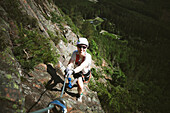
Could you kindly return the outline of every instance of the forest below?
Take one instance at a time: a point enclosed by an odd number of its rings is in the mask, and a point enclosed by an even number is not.
[[[112,81],[108,80],[107,85],[97,82],[97,85],[92,83],[90,84],[90,88],[98,92],[99,98],[103,107],[106,112],[113,112],[117,113],[130,112],[165,113],[169,111],[170,98],[169,81],[169,77],[170,73],[169,72],[170,62],[168,49],[170,48],[170,43],[169,39],[170,33],[170,2],[167,0],[162,1],[158,0],[99,0],[96,3],[85,0],[54,0],[55,4],[62,10],[64,14],[68,15],[72,20],[75,25],[70,25],[72,29],[76,34],[80,34],[85,37],[87,37],[90,42],[89,52],[93,55],[93,59],[97,62],[97,65],[101,65],[101,59],[104,58],[110,66],[104,68],[106,74],[112,76]],[[98,80],[101,76],[99,71],[92,69],[94,78]],[[105,31],[102,34],[101,31]]]

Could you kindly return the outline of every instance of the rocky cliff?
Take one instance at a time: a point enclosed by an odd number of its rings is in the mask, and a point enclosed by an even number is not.
[[[76,49],[75,44],[77,40],[77,35],[80,35],[74,33],[69,25],[69,21],[64,17],[66,17],[51,0],[0,0],[0,52],[0,101],[1,113],[26,112],[30,112],[45,108],[49,103],[57,98],[61,95],[61,91],[63,86],[64,78],[64,70],[67,64],[72,52]],[[87,83],[86,84],[82,103],[77,102],[76,99],[77,91],[75,86],[72,90],[68,89],[64,92],[63,98],[66,102],[68,112],[72,113],[77,112],[104,112],[101,107],[100,102],[97,96],[97,93],[90,90]],[[48,60],[46,58],[57,58],[56,63],[51,64],[54,59]],[[49,42],[42,46],[41,42],[45,41]],[[46,51],[53,55],[53,57],[49,57],[49,53],[45,54]],[[94,62],[92,67],[95,67]],[[33,68],[32,69],[28,68],[32,66]],[[42,51],[45,51],[43,54]],[[34,63],[34,66],[31,65]]]

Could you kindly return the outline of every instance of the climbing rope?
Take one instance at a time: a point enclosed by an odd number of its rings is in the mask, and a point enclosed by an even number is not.
[[[62,97],[64,92],[65,86],[66,81],[67,77],[65,77],[64,83],[61,95],[59,96]]]

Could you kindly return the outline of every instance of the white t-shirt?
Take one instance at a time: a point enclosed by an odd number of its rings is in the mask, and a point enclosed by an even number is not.
[[[90,70],[91,62],[91,55],[90,54],[86,52],[86,56],[85,57],[83,62],[82,62],[83,58],[82,60],[79,56],[79,62],[84,63],[85,61],[87,64],[86,63],[87,67],[86,65],[82,70],[78,70],[80,71],[84,72],[82,73],[85,74]],[[74,66],[75,68],[78,67],[78,66],[79,65],[75,64],[76,60],[76,56],[78,55],[78,50],[75,50],[72,55],[71,58],[72,61],[74,61]],[[80,66],[82,66],[81,63]]]

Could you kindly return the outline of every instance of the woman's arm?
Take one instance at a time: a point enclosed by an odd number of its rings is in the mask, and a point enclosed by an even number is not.
[[[74,72],[77,73],[81,71],[86,67],[88,66],[88,62],[86,61],[85,60],[82,64],[74,69]]]
[[[91,55],[89,55],[84,59],[86,60],[79,65],[81,66],[76,67],[74,70],[75,73],[77,73],[81,71],[85,68],[89,66],[91,63]]]

